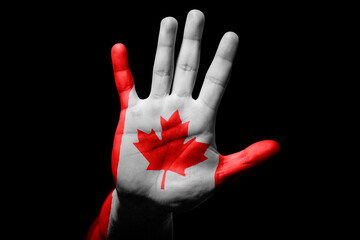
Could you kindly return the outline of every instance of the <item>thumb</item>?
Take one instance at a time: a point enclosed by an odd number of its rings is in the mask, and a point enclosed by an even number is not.
[[[223,185],[223,183],[232,181],[248,172],[250,170],[259,165],[259,164],[277,154],[280,148],[279,144],[275,141],[271,140],[264,140],[255,143],[251,145],[245,149],[239,152],[224,156],[219,154],[219,163],[215,173],[215,187],[218,187],[219,185]]]

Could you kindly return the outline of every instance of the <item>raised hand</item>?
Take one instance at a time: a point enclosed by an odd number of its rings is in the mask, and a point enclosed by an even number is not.
[[[237,153],[224,156],[217,151],[215,143],[215,119],[217,110],[228,81],[239,40],[235,33],[229,32],[222,37],[214,58],[208,70],[199,95],[197,99],[192,99],[192,92],[196,79],[200,58],[200,47],[204,23],[204,16],[199,10],[191,10],[187,17],[181,48],[177,62],[174,65],[174,50],[177,28],[177,21],[170,17],[162,19],[153,71],[152,87],[149,97],[145,99],[139,99],[136,92],[133,78],[130,71],[126,48],[121,44],[114,45],[111,52],[116,86],[120,97],[121,107],[120,117],[114,140],[112,159],[112,171],[116,187],[111,206],[128,206],[133,204],[138,205],[132,209],[142,208],[140,205],[156,209],[165,215],[173,211],[180,211],[192,209],[205,200],[220,186],[241,175],[278,152],[279,146],[275,141],[269,140],[260,141]],[[115,221],[123,216],[111,208],[111,220]],[[115,224],[110,224],[109,228],[117,229]],[[117,232],[111,229],[107,232]]]
[[[199,11],[194,11],[189,12],[186,23],[180,52],[176,65],[174,65],[174,46],[177,28],[177,21],[172,18],[165,18],[161,23],[153,74],[151,93],[147,99],[139,99],[136,93],[134,82],[129,69],[126,48],[121,44],[116,44],[112,50],[112,58],[116,85],[119,93],[121,104],[121,115],[115,138],[112,159],[113,174],[118,194],[122,193],[139,195],[152,200],[173,210],[184,207],[189,208],[195,206],[209,196],[215,188],[231,178],[239,175],[276,153],[279,147],[276,142],[268,140],[259,142],[240,152],[227,156],[222,156],[217,152],[214,138],[215,130],[215,117],[220,100],[227,83],[238,43],[238,38],[236,34],[231,32],[226,33],[221,40],[214,59],[207,73],[198,99],[192,99],[192,94],[200,59],[200,47],[202,34],[204,26],[204,15]]]

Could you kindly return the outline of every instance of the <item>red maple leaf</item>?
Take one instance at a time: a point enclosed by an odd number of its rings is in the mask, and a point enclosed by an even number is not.
[[[201,162],[207,159],[204,154],[210,144],[200,143],[202,142],[197,142],[195,137],[185,143],[184,142],[188,134],[188,129],[189,121],[184,123],[181,120],[177,109],[172,115],[167,122],[163,117],[160,116],[160,121],[162,129],[160,141],[153,128],[149,134],[138,129],[138,140],[140,141],[134,144],[150,164],[148,165],[147,170],[165,170],[162,178],[161,189],[164,189],[166,173],[168,170],[179,174],[185,177],[185,169]]]

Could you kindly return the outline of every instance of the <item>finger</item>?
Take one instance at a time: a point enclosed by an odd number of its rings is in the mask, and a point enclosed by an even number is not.
[[[216,110],[219,104],[229,78],[232,65],[236,52],[239,40],[237,35],[232,32],[227,32],[222,38],[219,45],[214,58],[205,77],[198,99],[204,102],[209,108]]]
[[[197,10],[193,10],[188,13],[184,31],[184,34],[180,51],[176,66],[176,67],[172,92],[180,96],[187,95],[191,95],[194,85],[198,69],[200,58],[200,48],[205,19],[204,15],[201,11]]]
[[[128,106],[130,92],[134,87],[134,83],[132,75],[129,68],[127,52],[125,47],[122,43],[117,43],[112,47],[111,51],[111,55],[113,68],[116,87],[118,91],[121,105],[121,109],[129,107]],[[132,96],[137,98],[135,90]]]
[[[277,154],[280,148],[279,144],[272,140],[263,140],[265,141],[256,142],[240,152],[224,156],[219,154],[219,164],[215,173],[215,187],[221,186],[224,182],[228,182],[237,178],[238,177],[243,175],[267,159]]]
[[[152,85],[151,90],[150,96],[163,96],[170,93],[171,81],[173,76],[174,60],[174,48],[176,36],[177,28],[177,22],[175,18],[170,17],[162,19],[159,33],[158,44],[155,59],[153,71]]]

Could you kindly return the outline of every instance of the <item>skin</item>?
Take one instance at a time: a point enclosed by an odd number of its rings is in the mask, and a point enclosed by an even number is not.
[[[204,14],[196,9],[188,12],[181,47],[176,65],[174,61],[174,47],[178,25],[177,20],[171,17],[164,18],[161,22],[157,48],[153,70],[152,86],[149,97],[145,99],[138,98],[127,60],[127,52],[123,44],[115,44],[111,51],[115,77],[115,81],[119,94],[121,105],[121,113],[118,127],[115,136],[112,160],[112,168],[116,189],[109,196],[108,207],[103,207],[102,212],[110,211],[110,216],[100,214],[99,220],[107,218],[109,222],[100,226],[101,238],[112,239],[135,237],[150,239],[172,239],[172,212],[187,211],[193,209],[211,196],[218,187],[238,177],[278,152],[279,146],[276,142],[269,140],[258,142],[239,152],[226,156],[221,155],[216,149],[215,136],[215,120],[218,107],[227,84],[239,41],[238,36],[232,32],[225,33],[220,42],[214,58],[207,72],[198,99],[192,99],[192,92],[195,82],[200,59],[200,47],[205,19]],[[210,144],[205,153],[206,160],[186,169],[185,176],[167,170],[166,174],[165,189],[160,188],[161,182],[164,175],[164,170],[146,170],[149,163],[144,156],[133,144],[139,141],[138,130],[149,134],[153,130],[161,140],[162,128],[160,122],[160,117],[168,120],[175,111],[179,112],[182,123],[189,122],[187,139],[196,138],[197,142]],[[182,137],[174,135],[174,140]]]

